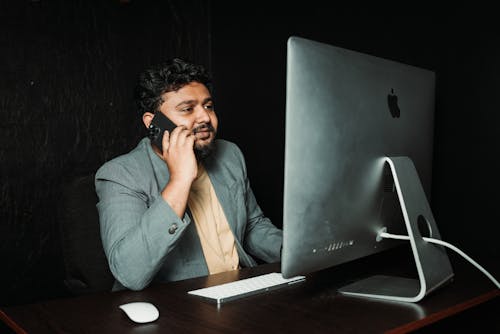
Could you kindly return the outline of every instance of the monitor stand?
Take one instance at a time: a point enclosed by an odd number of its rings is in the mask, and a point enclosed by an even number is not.
[[[422,240],[427,236],[437,239],[441,239],[427,199],[414,165],[409,157],[387,157],[386,161],[389,165],[397,192],[416,265],[419,279],[413,279],[379,275],[355,282],[339,289],[340,293],[353,296],[376,298],[394,301],[417,302],[423,299],[427,294],[441,286],[453,277],[453,271],[444,247]]]

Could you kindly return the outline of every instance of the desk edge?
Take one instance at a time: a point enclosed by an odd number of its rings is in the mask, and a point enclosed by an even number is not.
[[[387,334],[392,334],[407,333],[431,324],[443,319],[459,313],[478,305],[486,302],[500,296],[500,289],[495,289],[476,297],[455,305],[448,308],[432,314],[422,319],[411,322],[401,326],[395,328],[383,333]]]
[[[1,320],[16,333],[23,334],[27,334],[27,332],[22,328],[4,312],[0,309],[0,320]]]

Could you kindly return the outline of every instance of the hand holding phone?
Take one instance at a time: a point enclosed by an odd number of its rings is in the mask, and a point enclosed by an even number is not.
[[[148,129],[148,136],[153,144],[162,152],[163,151],[162,146],[162,142],[164,131],[168,131],[170,133],[178,126],[175,124],[161,112],[157,111],[154,116],[150,125]]]
[[[169,172],[169,184],[172,179],[181,180],[181,182],[176,182],[177,185],[182,184],[182,181],[188,181],[190,186],[192,181],[196,178],[198,172],[196,159],[193,148],[195,137],[191,135],[191,131],[183,125],[174,136],[175,138],[184,137],[182,140],[175,140],[173,146],[171,141],[172,133],[178,126],[162,113],[157,110],[148,128],[148,135],[152,144],[160,150],[163,159],[167,165]],[[168,153],[163,151],[163,139],[165,131],[170,133]],[[170,197],[166,195],[165,199],[168,203],[172,204]]]

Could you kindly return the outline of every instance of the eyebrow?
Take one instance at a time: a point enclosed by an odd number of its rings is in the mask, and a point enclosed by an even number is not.
[[[184,105],[189,105],[196,104],[197,102],[197,100],[188,100],[180,102],[177,106],[176,104],[175,108],[178,108]],[[212,97],[206,97],[202,102],[202,104],[205,104],[213,101]]]

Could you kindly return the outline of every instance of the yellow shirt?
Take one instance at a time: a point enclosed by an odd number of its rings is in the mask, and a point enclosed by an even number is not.
[[[235,244],[235,240],[212,184],[205,169],[200,164],[199,169],[198,176],[192,184],[188,200],[188,205],[193,217],[210,274],[212,274],[237,269],[239,265],[239,259]]]

